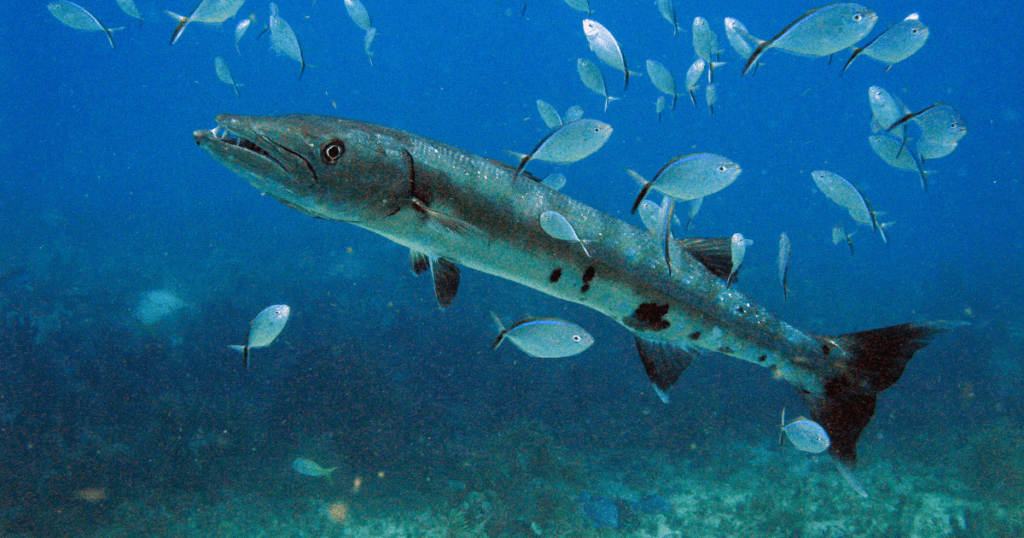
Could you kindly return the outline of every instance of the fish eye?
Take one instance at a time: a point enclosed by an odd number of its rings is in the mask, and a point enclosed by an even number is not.
[[[859,13],[858,13],[853,16],[853,20],[856,22],[860,22],[862,19],[862,15]]]
[[[573,334],[572,339],[574,342],[580,342],[582,339],[583,338],[579,335],[574,335]]]
[[[335,139],[323,146],[321,153],[321,157],[324,163],[328,165],[335,165],[345,152],[345,146],[340,140]]]
[[[728,168],[724,165],[720,165],[718,168],[719,171],[721,172],[725,172],[727,169]]]

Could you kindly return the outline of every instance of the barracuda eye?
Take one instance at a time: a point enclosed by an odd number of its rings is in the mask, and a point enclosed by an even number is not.
[[[342,141],[335,139],[323,146],[321,153],[321,157],[324,163],[328,165],[333,165],[337,163],[343,155],[345,150],[345,147]]]

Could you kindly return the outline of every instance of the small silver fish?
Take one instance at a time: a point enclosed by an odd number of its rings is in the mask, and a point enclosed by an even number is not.
[[[701,76],[707,64],[707,62],[703,59],[697,59],[688,69],[685,78],[686,87],[694,107],[696,107],[695,92]]]
[[[300,63],[301,66],[299,76],[300,80],[306,66],[298,39],[294,32],[288,23],[280,17],[278,8],[276,4],[271,1],[270,7],[269,27],[271,32],[272,50],[280,54],[283,54]]]
[[[966,121],[960,113],[950,105],[937,103],[920,111],[908,114],[891,125],[887,130],[891,132],[894,129],[905,124],[911,120],[919,126],[922,133],[917,143],[918,152],[922,159],[935,159],[949,155],[957,146],[959,142],[967,133]]]
[[[727,287],[731,285],[732,280],[742,265],[747,247],[753,244],[753,240],[747,239],[740,233],[736,233],[731,236],[730,248],[732,265],[731,269],[726,280]]]
[[[832,235],[832,240],[834,245],[837,245],[841,242],[845,241],[849,248],[851,256],[854,254],[854,248],[852,242],[852,237],[853,233],[846,233],[844,227],[840,225],[833,226]]]
[[[854,45],[869,33],[877,21],[877,14],[862,5],[851,3],[835,3],[809,11],[787,26],[773,38],[760,44],[747,61],[741,75],[745,75],[752,66],[756,64],[761,55],[771,48],[777,48],[790,53],[812,57],[828,56]]]
[[[657,0],[656,3],[657,7],[663,18],[673,26],[673,37],[677,34],[680,29],[673,0]]]
[[[239,97],[239,92],[238,90],[239,84],[237,84],[232,75],[228,66],[222,57],[218,56],[214,58],[215,64],[215,69],[217,76],[220,81],[233,87],[236,97]]]
[[[325,468],[314,461],[306,458],[296,458],[291,464],[293,470],[302,475],[314,477],[322,477],[331,475],[338,467]]]
[[[251,25],[256,21],[256,16],[253,12],[249,17],[242,20],[236,25],[234,32],[234,43],[237,52],[241,55],[239,44],[241,40]]]
[[[290,307],[286,305],[272,305],[262,310],[252,321],[249,326],[246,345],[232,345],[228,347],[243,354],[243,365],[248,369],[250,349],[267,347],[276,339],[286,325],[290,315]]]
[[[549,210],[544,212],[540,216],[540,223],[541,227],[547,234],[556,239],[578,243],[581,247],[586,255],[590,257],[584,241],[578,236],[575,229],[564,216],[557,212]]]
[[[175,44],[187,26],[192,22],[198,22],[208,24],[219,24],[234,16],[246,0],[202,0],[192,11],[188,16],[182,16],[169,11],[164,11],[169,15],[180,22],[173,32],[170,44]]]
[[[364,31],[368,31],[373,27],[370,16],[367,10],[360,0],[344,0],[345,7],[352,21]]]
[[[889,165],[899,169],[917,172],[922,190],[927,190],[927,174],[923,167],[923,162],[914,144],[907,144],[907,139],[899,137],[889,132],[881,131],[869,137],[869,144],[878,156]]]
[[[812,420],[802,417],[798,417],[787,423],[785,417],[785,409],[783,409],[780,430],[780,446],[782,442],[783,433],[798,450],[815,454],[821,453],[828,449],[831,443],[828,435],[822,426]]]
[[[665,96],[659,96],[655,102],[655,111],[658,117],[659,123],[660,123],[664,110],[667,108],[667,101]]]
[[[618,42],[607,28],[598,22],[591,19],[584,19],[583,24],[583,29],[591,49],[599,59],[607,65],[624,72],[625,81],[624,91],[628,88],[630,73],[625,57]]]
[[[506,338],[526,354],[540,358],[559,358],[572,356],[583,352],[594,343],[594,339],[587,331],[575,324],[555,318],[527,318],[517,322],[506,329],[497,315],[491,312],[492,317],[500,333],[491,347],[495,350]]]
[[[780,236],[778,262],[778,272],[780,284],[784,293],[784,301],[788,301],[788,288],[787,284],[788,276],[788,271],[791,253],[791,244],[788,235],[783,231]]]
[[[823,170],[818,170],[811,173],[813,180],[821,192],[832,201],[847,210],[853,220],[860,224],[875,228],[876,224],[872,211],[862,193],[851,183],[841,176],[832,172]]]
[[[720,52],[718,44],[717,36],[706,19],[698,16],[694,20],[692,26],[692,41],[695,52],[698,58],[705,60],[709,66],[708,79],[709,83],[713,82],[713,71]]]
[[[672,108],[675,108],[677,94],[676,91],[676,83],[673,75],[662,63],[648,59],[646,63],[647,72],[654,86],[660,91],[673,98],[672,104]]]
[[[545,124],[550,129],[555,129],[561,126],[563,122],[557,110],[550,104],[542,100],[537,100],[536,104],[537,106],[538,112]]]
[[[747,29],[743,23],[734,18],[726,17],[724,20],[724,25],[727,38],[730,44],[740,57],[746,59],[750,57],[753,53],[764,41],[753,36]]]
[[[573,105],[567,108],[562,118],[563,124],[572,122],[583,118],[584,114],[583,108],[578,105]]]
[[[135,18],[140,21],[144,20],[136,5],[135,0],[115,0],[124,13],[133,18]]]
[[[922,48],[929,36],[929,28],[920,22],[918,14],[914,12],[902,21],[891,26],[873,39],[863,47],[854,49],[841,74],[847,70],[854,59],[862,54],[887,64],[885,73],[895,64],[908,58]]]
[[[722,156],[708,153],[698,153],[675,158],[664,166],[651,181],[644,184],[633,207],[633,213],[651,188],[682,201],[687,201],[707,196],[720,191],[735,181],[742,171],[739,165]]]
[[[375,27],[371,27],[371,28],[367,30],[364,39],[364,52],[367,56],[371,66],[375,65],[374,64],[373,59],[374,52],[371,50],[371,46],[377,34],[377,30]]]
[[[710,115],[713,117],[715,113],[715,109],[714,106],[718,99],[717,93],[717,89],[716,85],[712,83],[713,84],[708,84],[705,88],[705,97],[707,104],[709,108]]]
[[[565,0],[566,4],[576,10],[587,13],[589,17],[589,15],[592,11],[589,5],[589,0]]]
[[[606,123],[591,119],[581,119],[562,126],[550,133],[540,141],[530,154],[523,155],[512,179],[516,179],[531,159],[562,164],[568,164],[576,162],[592,154],[602,147],[612,133],[612,127]]]
[[[604,110],[607,111],[608,105],[611,101],[620,99],[617,97],[613,97],[608,94],[606,83],[602,73],[596,64],[580,57],[577,62],[577,69],[581,80],[587,88],[605,98],[604,105]]]
[[[59,1],[48,4],[47,8],[54,17],[64,24],[74,29],[85,31],[101,31],[105,32],[112,50],[115,47],[112,39],[112,31],[106,27],[90,12],[81,6],[72,2],[65,0],[59,0]]]

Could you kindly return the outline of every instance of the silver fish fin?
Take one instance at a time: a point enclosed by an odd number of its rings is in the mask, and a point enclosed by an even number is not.
[[[939,321],[935,322],[905,324],[831,337],[817,337],[822,346],[823,359],[836,364],[830,369],[834,374],[821,380],[825,390],[819,394],[804,393],[803,398],[811,413],[811,418],[823,427],[831,440],[829,451],[838,462],[852,469],[856,462],[856,443],[861,433],[873,417],[878,393],[888,388],[900,378],[906,365],[915,352],[927,345],[937,335],[968,324],[964,322]]]
[[[664,403],[669,403],[668,391],[698,355],[696,351],[690,348],[647,339],[634,335],[637,349],[646,372],[653,385],[655,391]]]
[[[415,275],[419,275],[426,271],[430,268],[430,263],[429,258],[426,254],[410,249],[409,253],[411,269]]]
[[[731,238],[682,238],[676,240],[678,245],[714,274],[724,280],[728,278],[732,269]]]
[[[503,341],[507,333],[507,331],[502,322],[500,318],[491,310],[490,314],[495,325],[499,333],[492,345],[492,350],[497,349]]]
[[[444,310],[451,305],[455,298],[460,280],[460,274],[458,266],[453,262],[445,258],[429,257],[430,267],[432,275],[436,300],[440,309]]]

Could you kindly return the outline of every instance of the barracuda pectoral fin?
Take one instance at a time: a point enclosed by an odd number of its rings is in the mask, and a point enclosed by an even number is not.
[[[715,275],[724,280],[728,278],[732,269],[731,238],[684,238],[676,240],[680,247],[688,253]]]
[[[870,421],[875,411],[877,394],[888,388],[900,378],[906,365],[915,352],[927,345],[936,335],[967,324],[963,322],[931,322],[898,325],[833,337],[819,337],[823,352],[827,357],[835,347],[845,350],[848,356],[840,366],[840,373],[824,380],[824,391],[818,394],[804,393],[804,400],[811,412],[811,417],[825,429],[831,440],[829,451],[835,458],[852,469],[856,461],[856,443],[862,431]]]
[[[675,345],[659,341],[647,339],[634,335],[637,349],[646,372],[659,398],[665,403],[669,403],[668,391],[699,354],[695,349],[687,347]]]

